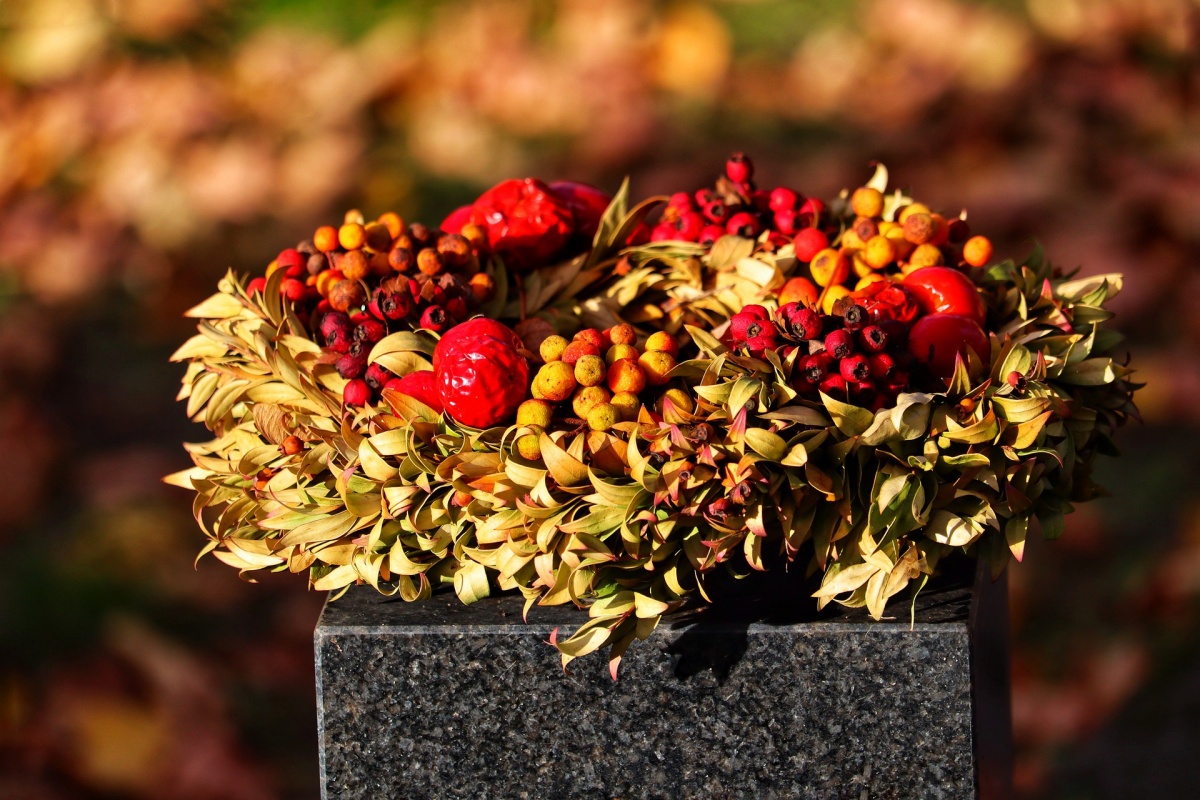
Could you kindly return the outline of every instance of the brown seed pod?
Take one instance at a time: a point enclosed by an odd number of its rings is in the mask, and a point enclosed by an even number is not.
[[[392,249],[388,256],[388,260],[391,267],[396,271],[402,273],[406,273],[412,271],[415,266],[415,259],[412,250],[406,247],[397,246]]]
[[[329,293],[329,299],[331,307],[338,311],[346,311],[360,307],[366,300],[365,290],[358,281],[344,279],[331,286]]]
[[[306,265],[307,270],[310,275],[316,275],[322,272],[328,267],[329,261],[325,254],[321,253],[315,253],[309,256]]]
[[[413,243],[419,248],[434,246],[436,239],[435,233],[427,226],[421,223],[412,223],[409,227],[408,231]]]

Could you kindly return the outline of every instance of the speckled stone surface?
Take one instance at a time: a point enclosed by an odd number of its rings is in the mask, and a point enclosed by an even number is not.
[[[492,598],[465,608],[449,594],[418,605],[388,600],[363,587],[326,606],[315,633],[323,797],[332,798],[968,798],[977,796],[971,641],[971,590],[955,589],[924,594],[913,629],[906,619],[875,624],[852,612],[798,622],[753,607],[660,627],[650,640],[630,646],[614,684],[603,655],[576,660],[564,675],[556,651],[545,642],[554,626],[570,630],[584,618],[572,609],[534,609],[529,625],[522,623],[520,598]]]

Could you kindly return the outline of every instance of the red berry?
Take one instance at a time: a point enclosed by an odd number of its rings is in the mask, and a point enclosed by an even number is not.
[[[586,328],[576,333],[573,337],[573,341],[580,342],[580,341],[588,343],[594,346],[598,350],[604,346],[604,336],[602,332],[594,328]]]
[[[798,362],[800,366],[800,372],[807,381],[813,384],[819,384],[829,373],[830,368],[833,363],[833,358],[827,353],[823,352],[806,356]]]
[[[671,222],[659,222],[652,230],[650,234],[650,242],[672,241],[679,235],[676,228]]]
[[[298,278],[305,273],[307,265],[307,257],[294,248],[289,248],[280,252],[276,258],[276,262],[278,266],[286,271],[286,276],[292,278]]]
[[[445,331],[450,326],[450,319],[444,308],[438,305],[431,305],[425,309],[421,317],[419,327],[438,333]]]
[[[355,343],[352,336],[349,328],[336,330],[325,336],[325,344],[326,348],[336,353],[348,353],[351,348]]]
[[[749,182],[753,177],[753,165],[749,157],[740,152],[736,152],[729,157],[726,163],[725,171],[728,178],[735,183],[741,184]]]
[[[806,199],[800,207],[799,211],[802,216],[806,216],[810,218],[814,224],[818,222],[825,209],[825,204],[819,199],[810,197]]]
[[[295,278],[285,278],[281,284],[281,292],[289,301],[296,302],[303,300],[307,288],[303,282]]]
[[[347,333],[351,330],[352,326],[348,315],[343,312],[337,311],[331,311],[322,317],[320,325],[320,332],[328,338],[338,331]]]
[[[870,353],[878,353],[886,349],[888,342],[888,337],[883,328],[877,325],[868,325],[859,332],[859,340],[864,350]]]
[[[774,225],[777,231],[784,234],[795,234],[799,220],[799,216],[795,210],[791,209],[782,209],[774,213]]]
[[[458,322],[465,320],[468,315],[469,311],[464,297],[459,296],[451,298],[445,302],[445,307],[446,311],[453,321]]]
[[[990,341],[977,321],[967,316],[937,313],[920,318],[909,333],[908,350],[917,360],[926,365],[933,377],[946,378],[953,374],[957,355],[962,354],[965,359],[968,348],[975,351],[984,364],[989,364],[991,354]]]
[[[779,309],[778,315],[786,331],[795,338],[806,341],[820,337],[823,326],[820,314],[798,303],[788,303]]]
[[[411,295],[407,291],[395,292],[389,291],[381,287],[377,289],[369,307],[370,311],[378,318],[395,321],[403,319],[410,314],[414,306]]]
[[[716,199],[705,203],[702,207],[703,215],[705,219],[714,224],[724,225],[729,215],[728,207],[724,201]]]
[[[867,358],[862,355],[853,355],[843,358],[839,363],[839,373],[849,382],[861,382],[867,380],[870,376],[870,364]]]
[[[891,377],[896,370],[895,360],[887,353],[873,353],[868,358],[870,365],[870,374],[872,378],[878,381],[884,381]]]
[[[747,339],[745,345],[751,355],[760,359],[767,350],[775,350],[778,346],[777,336],[773,327],[765,327],[758,334]]]
[[[770,192],[769,209],[777,213],[784,210],[794,211],[798,201],[798,197],[796,192],[785,187],[777,187]]]
[[[579,359],[585,355],[600,355],[600,348],[596,345],[589,341],[581,340],[577,340],[572,342],[566,347],[561,356],[561,360],[565,363],[573,366]]]
[[[717,225],[707,225],[702,230],[698,239],[698,242],[703,245],[710,246],[726,234],[724,227]]]
[[[766,308],[757,304],[749,304],[744,306],[743,306],[740,313],[749,314],[765,321],[770,320],[770,314]]]
[[[353,338],[358,341],[374,344],[380,340],[386,335],[387,331],[383,324],[379,321],[375,319],[362,319],[353,331]]]
[[[425,404],[441,415],[444,410],[444,406],[435,381],[435,372],[428,370],[419,370],[398,378],[393,378],[385,384],[384,389],[395,391],[413,398]]]
[[[341,377],[349,379],[354,379],[360,377],[364,372],[366,368],[366,356],[360,353],[354,353],[350,352],[339,357],[336,363],[336,368]]]
[[[726,229],[729,234],[743,237],[744,238],[755,238],[761,230],[760,224],[757,218],[752,214],[745,212],[740,212],[730,217],[726,224]]]
[[[731,319],[730,333],[734,342],[739,345],[745,343],[748,339],[756,337],[765,329],[771,326],[769,319],[750,310],[751,308],[762,309],[758,306],[747,306]]]
[[[842,314],[845,327],[849,330],[856,331],[865,326],[869,320],[869,314],[863,306],[856,304],[851,304],[846,307]]]
[[[350,381],[344,386],[343,397],[343,402],[346,407],[356,407],[365,405],[370,401],[371,395],[371,389],[363,379],[355,379]]]
[[[266,289],[266,279],[263,277],[256,277],[249,282],[246,287],[246,291],[248,295],[252,295],[256,292],[261,293]]]
[[[853,337],[851,333],[843,329],[832,330],[825,338],[824,343],[827,352],[835,359],[845,359],[853,353]]]
[[[680,211],[690,211],[694,209],[691,195],[685,192],[678,192],[670,196],[667,206],[668,209],[674,209]]]
[[[689,211],[681,214],[675,224],[677,232],[676,238],[682,241],[694,242],[698,241],[700,234],[705,226],[705,219],[701,214]]]
[[[819,386],[820,390],[827,395],[837,398],[844,398],[847,393],[847,384],[844,378],[837,372],[828,374],[825,378],[820,381]]]
[[[364,377],[368,385],[375,391],[379,391],[387,383],[394,378],[394,374],[377,364],[372,364],[367,367]]]
[[[915,270],[905,277],[902,285],[914,296],[925,314],[952,314],[966,316],[983,326],[986,319],[986,307],[978,290],[969,277],[950,267],[931,266]]]
[[[793,240],[796,258],[803,262],[810,262],[820,250],[828,249],[829,241],[825,233],[819,229],[810,227],[800,230]]]

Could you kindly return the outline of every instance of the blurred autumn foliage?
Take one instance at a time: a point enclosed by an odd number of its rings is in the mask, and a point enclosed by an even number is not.
[[[1200,742],[1200,500],[1191,490],[1200,474],[1200,316],[1190,304],[1200,295],[1200,6],[1189,0],[860,0],[673,2],[512,0],[320,2],[316,0],[11,0],[0,5],[0,534],[0,797],[245,798],[317,796],[310,633],[322,599],[283,575],[250,587],[211,560],[191,566],[201,541],[183,495],[157,481],[187,463],[177,441],[200,436],[172,402],[179,374],[165,358],[189,331],[179,312],[208,294],[224,269],[260,270],[274,252],[353,206],[434,220],[493,180],[519,174],[586,179],[611,189],[628,173],[640,195],[705,185],[731,149],[753,153],[762,176],[825,196],[867,178],[871,159],[886,161],[895,179],[992,236],[1001,256],[1023,254],[1035,234],[1060,265],[1128,275],[1116,307],[1147,388],[1138,396],[1147,424],[1124,433],[1125,458],[1104,465],[1114,497],[1079,509],[1055,546],[1030,545],[1027,563],[1012,571],[1017,782],[1024,797],[1200,796],[1189,758]]]

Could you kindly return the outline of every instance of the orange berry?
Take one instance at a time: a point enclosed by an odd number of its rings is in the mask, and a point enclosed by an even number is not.
[[[459,234],[445,234],[439,237],[436,246],[437,251],[441,256],[444,263],[452,270],[469,265],[474,255],[471,244],[466,238]]]
[[[342,247],[348,250],[360,249],[365,244],[365,229],[360,223],[354,222],[348,222],[340,227],[338,231],[338,240]]]
[[[679,345],[675,338],[665,331],[659,331],[650,335],[647,340],[644,349],[647,351],[659,351],[667,353],[673,356],[677,356],[679,349]]]
[[[342,255],[337,262],[337,266],[343,273],[346,279],[356,281],[365,279],[370,271],[370,265],[366,254],[360,250],[352,250]]]
[[[810,270],[814,280],[819,286],[826,287],[843,283],[849,277],[850,271],[849,260],[842,251],[826,248],[816,254],[810,264]]]
[[[344,213],[343,222],[346,224],[354,224],[363,225],[365,222],[365,218],[362,212],[357,209],[350,209]]]
[[[635,345],[637,338],[636,330],[629,324],[622,323],[612,327],[606,331],[608,340],[614,345]]]
[[[386,212],[378,217],[378,222],[386,227],[390,237],[393,239],[397,238],[405,229],[406,225],[404,221],[400,216],[393,212]]]
[[[885,235],[876,235],[869,240],[862,254],[863,260],[873,269],[877,270],[885,268],[895,260],[895,247],[892,241]]]
[[[319,251],[327,253],[333,251],[338,248],[338,231],[332,226],[320,226],[315,232],[313,238],[314,245]]]
[[[576,333],[573,338],[572,342],[585,342],[595,347],[598,355],[601,348],[605,346],[605,341],[601,332],[594,328],[586,328]]]
[[[561,360],[573,367],[576,361],[581,357],[585,355],[599,355],[600,351],[598,346],[592,344],[591,342],[575,340],[570,343],[564,350],[561,356]]]
[[[819,295],[819,291],[812,281],[804,277],[793,277],[786,282],[780,292],[778,300],[781,306],[794,302],[810,307],[815,304]]]
[[[635,346],[628,344],[615,344],[605,353],[605,360],[610,365],[621,359],[630,359],[636,362],[640,354]]]
[[[478,273],[470,278],[470,286],[473,293],[477,300],[481,303],[489,302],[495,295],[495,283],[492,277],[484,273]]]
[[[983,267],[991,260],[993,253],[993,245],[986,236],[976,235],[967,240],[963,248],[963,260],[968,264],[975,267]]]
[[[914,202],[902,208],[897,217],[897,221],[902,225],[906,222],[908,217],[913,214],[919,213],[930,214],[930,210],[927,206],[921,203]]]
[[[405,273],[412,271],[415,265],[415,260],[413,252],[410,248],[397,245],[389,252],[388,257],[389,264],[396,272]]]
[[[934,227],[934,231],[930,241],[931,244],[940,247],[948,243],[950,231],[949,225],[943,216],[936,213],[930,215]]]
[[[320,295],[327,297],[333,285],[344,278],[343,274],[339,270],[333,269],[322,271],[317,277],[316,287]]]
[[[461,235],[469,241],[474,248],[479,249],[485,248],[488,243],[488,235],[486,229],[479,225],[474,223],[468,223],[461,229]]]
[[[676,364],[675,358],[667,352],[650,350],[644,353],[638,360],[638,364],[646,375],[646,380],[649,385],[656,386],[665,384],[668,380],[668,374]]]
[[[442,257],[434,248],[424,248],[417,253],[417,266],[421,273],[429,276],[433,276],[439,274],[445,265]]]
[[[856,215],[864,217],[876,217],[882,215],[884,200],[883,195],[879,190],[868,187],[861,187],[855,190],[851,198],[851,207]]]
[[[607,387],[615,393],[627,393],[636,395],[645,388],[647,381],[647,376],[637,361],[630,359],[620,359],[615,361],[608,367],[607,376]]]

